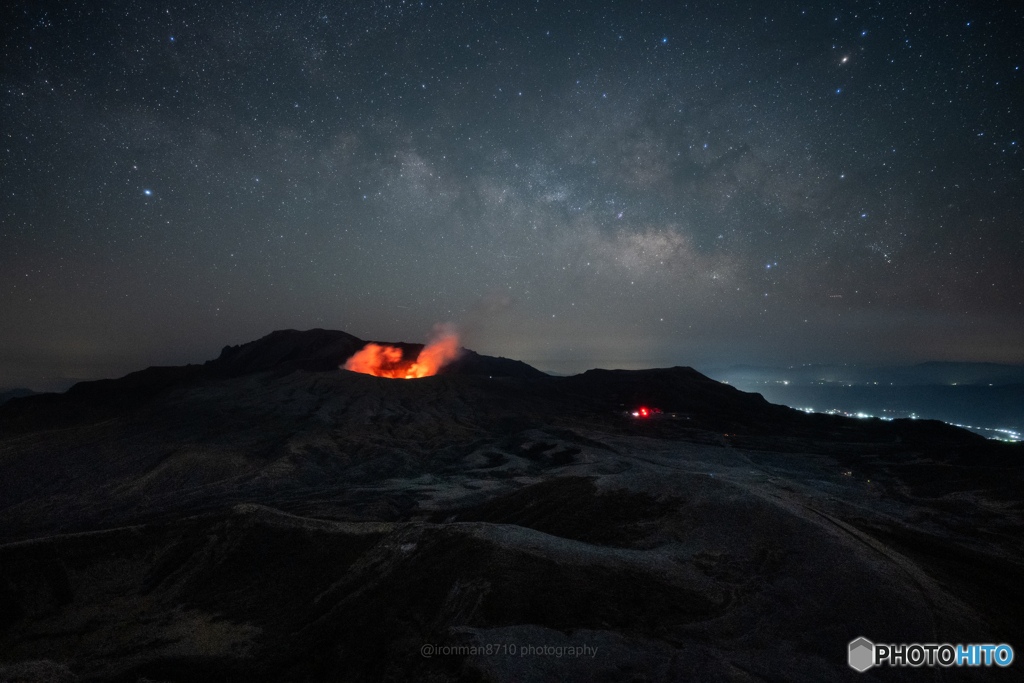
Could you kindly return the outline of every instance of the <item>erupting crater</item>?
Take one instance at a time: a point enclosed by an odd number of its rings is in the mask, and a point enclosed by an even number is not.
[[[439,332],[435,327],[435,339],[422,349],[415,360],[406,360],[400,347],[369,343],[347,360],[342,368],[348,370],[380,377],[407,379],[421,378],[435,375],[442,367],[457,359],[461,353],[458,336],[455,332],[445,327]]]

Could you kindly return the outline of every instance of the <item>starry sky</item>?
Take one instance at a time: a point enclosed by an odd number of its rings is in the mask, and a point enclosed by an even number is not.
[[[565,373],[593,367],[724,366],[739,363],[899,363],[938,360],[1024,362],[1024,74],[1024,5],[1015,3],[897,2],[792,3],[566,2],[175,2],[17,2],[2,13],[0,229],[0,386],[52,387],[73,378],[112,377],[150,365],[198,362],[276,329],[338,328],[368,340],[425,341],[434,323],[456,323],[467,347]]]

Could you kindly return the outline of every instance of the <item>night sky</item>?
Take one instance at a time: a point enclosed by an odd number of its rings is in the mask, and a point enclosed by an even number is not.
[[[150,365],[199,362],[277,329],[324,327],[384,341],[425,341],[434,323],[457,323],[469,348],[564,373],[589,368],[948,360],[1024,362],[1024,6],[1020,3],[757,3],[549,2],[147,2],[26,2],[2,13],[0,229],[0,386],[48,388],[74,378],[113,377]]]

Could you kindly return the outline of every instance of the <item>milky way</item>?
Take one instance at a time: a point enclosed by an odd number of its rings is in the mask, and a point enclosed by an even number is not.
[[[31,3],[3,14],[2,129],[4,135],[0,245],[0,386],[118,375],[151,364],[198,362],[276,329],[326,327],[374,340],[422,342],[435,322],[456,323],[468,347],[566,373],[592,367],[947,360],[1024,362],[1024,161],[1020,101],[1024,9],[1013,3],[780,4],[465,2],[167,4],[162,2]]]

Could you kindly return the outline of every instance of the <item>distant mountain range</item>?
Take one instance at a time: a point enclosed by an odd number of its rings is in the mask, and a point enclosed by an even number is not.
[[[13,398],[17,398],[34,395],[34,394],[38,393],[26,388],[14,388],[0,392],[0,405]]]
[[[735,382],[788,382],[792,384],[883,384],[897,386],[932,385],[1000,385],[1024,383],[1024,365],[960,362],[928,362],[914,365],[884,366],[838,365],[805,365],[785,367],[773,367],[741,365],[706,370],[705,374],[721,381]]]
[[[1007,436],[994,430],[1008,429],[1018,433],[1024,430],[1024,366],[987,363],[931,362],[908,366],[868,366],[812,365],[782,368],[778,367],[736,366],[708,371],[709,376],[746,391],[759,392],[772,403],[821,412],[835,410],[850,414],[863,414],[881,417],[915,417],[941,420],[949,423],[969,426],[990,437]]]

